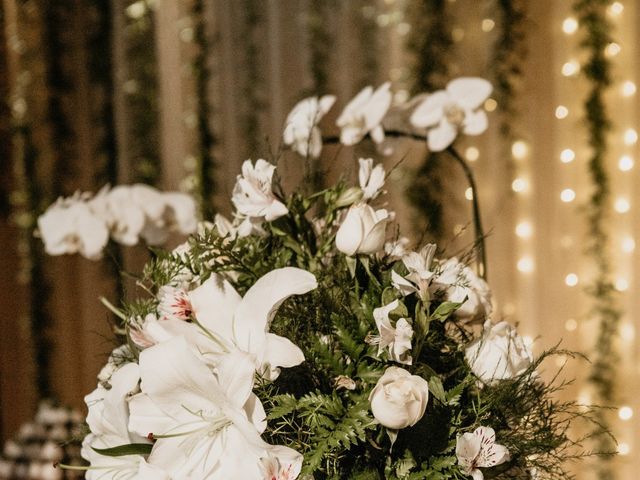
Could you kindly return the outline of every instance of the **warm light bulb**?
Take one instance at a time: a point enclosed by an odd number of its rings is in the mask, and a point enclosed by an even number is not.
[[[511,148],[512,156],[516,159],[521,160],[525,158],[528,154],[529,148],[526,142],[522,140],[518,140],[513,143]]]
[[[570,319],[568,319],[565,323],[565,329],[568,331],[575,331],[577,328],[578,324],[576,320],[572,318]]]
[[[629,289],[629,283],[627,279],[621,277],[616,280],[615,285],[616,290],[623,292]]]
[[[578,62],[574,60],[572,60],[563,64],[561,71],[562,75],[566,77],[569,77],[574,75],[578,73],[580,69],[580,66]]]
[[[574,33],[577,31],[578,27],[578,21],[573,17],[569,17],[565,19],[564,20],[562,24],[562,29],[564,33],[569,35]]]
[[[511,186],[513,191],[518,193],[522,193],[528,189],[528,183],[526,179],[522,178],[518,178],[514,179]]]
[[[565,278],[565,284],[570,287],[574,287],[578,284],[579,280],[578,276],[574,273],[569,273]]]
[[[557,119],[563,119],[567,117],[569,113],[569,111],[567,107],[563,105],[559,105],[556,109],[555,111],[555,115]]]
[[[630,209],[631,207],[629,201],[625,198],[620,197],[616,200],[614,204],[614,208],[616,212],[621,213],[627,213]]]
[[[470,201],[473,200],[473,191],[471,187],[470,187],[465,190],[465,198]]]
[[[618,414],[619,418],[624,421],[630,420],[633,416],[633,410],[631,407],[627,406],[623,406],[619,408]]]
[[[622,95],[626,97],[630,97],[636,93],[636,84],[632,81],[625,81],[622,85],[621,92],[622,90]]]
[[[495,26],[495,21],[491,19],[487,18],[482,20],[481,28],[483,32],[488,32],[492,31]]]
[[[622,13],[624,9],[624,5],[621,2],[618,1],[614,2],[608,7],[607,12],[612,16],[618,16]]]
[[[561,191],[560,197],[561,201],[567,203],[571,202],[576,198],[576,194],[574,190],[570,189],[565,189]]]
[[[572,162],[575,158],[575,152],[571,149],[563,149],[560,155],[560,159],[562,163],[568,163]]]
[[[492,112],[497,108],[498,104],[496,100],[492,98],[488,98],[484,103],[484,107],[486,111],[491,112]]]
[[[636,130],[632,128],[630,128],[624,131],[624,144],[628,146],[633,145],[637,142],[638,138],[638,135]]]
[[[608,57],[613,57],[618,55],[621,51],[621,47],[618,43],[612,42],[606,46],[605,51],[605,55]]]
[[[622,245],[621,243],[622,250],[626,253],[631,253],[634,251],[635,247],[635,241],[632,237],[628,236],[622,240]]]
[[[627,321],[620,325],[620,338],[624,341],[628,343],[633,343],[635,336],[635,328],[632,323]]]
[[[531,223],[527,221],[523,221],[519,223],[518,223],[515,229],[515,232],[517,236],[524,239],[529,238],[530,238],[533,233],[533,227]]]
[[[517,268],[520,272],[525,273],[532,273],[535,267],[533,259],[529,256],[525,256],[525,257],[520,258],[517,263]]]
[[[624,456],[628,455],[630,453],[631,449],[631,448],[628,443],[624,442],[619,442],[617,450],[619,455]]]
[[[632,169],[634,165],[634,161],[632,157],[628,155],[624,155],[619,159],[618,166],[619,170],[624,171],[628,171]]]
[[[472,161],[472,162],[478,160],[480,153],[477,147],[468,147],[465,152],[465,156],[467,160]]]

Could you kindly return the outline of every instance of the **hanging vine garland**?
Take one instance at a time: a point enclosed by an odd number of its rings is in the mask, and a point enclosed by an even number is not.
[[[450,30],[451,23],[447,13],[447,0],[430,0],[414,1],[408,7],[407,19],[412,19],[411,30],[407,43],[407,49],[414,57],[412,85],[411,90],[413,94],[431,91],[444,87],[448,79],[448,59],[453,42]],[[418,235],[426,233],[426,238],[437,243],[444,237],[443,199],[449,162],[439,154],[429,154],[423,164],[415,173],[415,178],[407,190],[407,197],[416,212],[416,223],[419,227]]]
[[[197,139],[195,195],[200,206],[200,212],[203,218],[211,218],[215,209],[214,204],[215,181],[214,176],[215,162],[212,151],[216,139],[210,127],[211,116],[210,99],[208,91],[211,73],[207,61],[209,54],[210,41],[206,30],[205,9],[204,0],[194,0],[191,9],[191,16],[193,20],[194,38],[197,50],[194,57],[192,67],[195,79],[197,128]]]
[[[527,17],[526,8],[526,2],[519,0],[497,0],[496,4],[500,27],[500,33],[494,45],[490,67],[493,71],[494,83],[494,94],[500,109],[501,116],[500,131],[507,141],[513,140],[515,136],[513,129],[514,119],[518,114],[517,107],[515,101],[518,85],[523,75],[522,65],[526,59],[527,51],[525,42]]]
[[[580,45],[590,54],[581,71],[590,83],[590,90],[585,103],[586,120],[589,134],[589,144],[592,150],[589,166],[593,189],[587,208],[587,215],[589,231],[589,241],[587,252],[595,261],[596,276],[588,291],[593,300],[592,316],[599,321],[599,331],[595,347],[592,370],[589,379],[595,388],[599,402],[609,405],[615,401],[616,389],[616,375],[619,358],[615,345],[621,314],[615,289],[611,278],[612,270],[609,252],[609,235],[607,229],[607,222],[610,212],[610,181],[606,168],[606,157],[608,150],[607,134],[611,129],[611,121],[605,105],[605,94],[611,83],[611,64],[605,56],[605,48],[611,41],[612,28],[606,16],[606,9],[609,2],[605,0],[580,0],[575,3],[574,8],[585,37]],[[615,478],[609,462],[612,457],[604,457],[598,468],[600,479],[611,480]],[[615,443],[608,435],[598,435],[598,451],[615,452]],[[598,421],[610,431],[608,412],[601,410]]]

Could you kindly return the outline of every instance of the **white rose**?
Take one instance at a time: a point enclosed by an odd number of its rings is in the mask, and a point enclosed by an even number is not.
[[[369,397],[372,412],[375,418],[384,426],[390,429],[397,430],[415,425],[423,416],[428,402],[429,393],[427,381],[419,376],[410,374],[407,370],[397,367],[389,367],[379,380]]]
[[[482,336],[471,343],[466,349],[465,356],[474,374],[484,382],[489,383],[493,381],[513,378],[524,373],[533,361],[532,353],[518,334],[515,328],[504,321],[493,325],[488,320],[484,326],[484,331]]]
[[[390,219],[389,213],[384,209],[375,210],[370,206],[366,204],[358,204],[350,207],[345,218],[337,232],[336,239],[336,245],[339,250],[344,253],[351,256],[357,253],[368,254],[372,254],[384,248],[386,233],[386,227]]]

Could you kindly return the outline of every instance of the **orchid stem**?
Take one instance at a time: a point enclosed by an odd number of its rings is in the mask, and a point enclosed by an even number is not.
[[[475,242],[477,246],[478,252],[476,259],[477,263],[478,273],[484,280],[487,280],[487,266],[486,255],[485,234],[482,225],[478,196],[478,192],[473,172],[467,163],[459,153],[451,146],[448,146],[447,152],[453,159],[457,161],[462,168],[464,172],[472,192],[472,200],[473,218],[475,238]]]

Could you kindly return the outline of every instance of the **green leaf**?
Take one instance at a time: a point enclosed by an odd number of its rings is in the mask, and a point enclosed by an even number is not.
[[[116,457],[130,455],[146,455],[150,454],[153,446],[153,444],[141,443],[132,443],[104,449],[92,447],[93,450],[99,454],[107,456]]]
[[[443,302],[436,309],[431,316],[432,319],[437,320],[444,321],[456,311],[463,303],[451,302]]]
[[[448,403],[444,388],[442,382],[438,376],[432,376],[428,382],[429,386],[429,390],[432,395],[443,404],[447,404]]]

